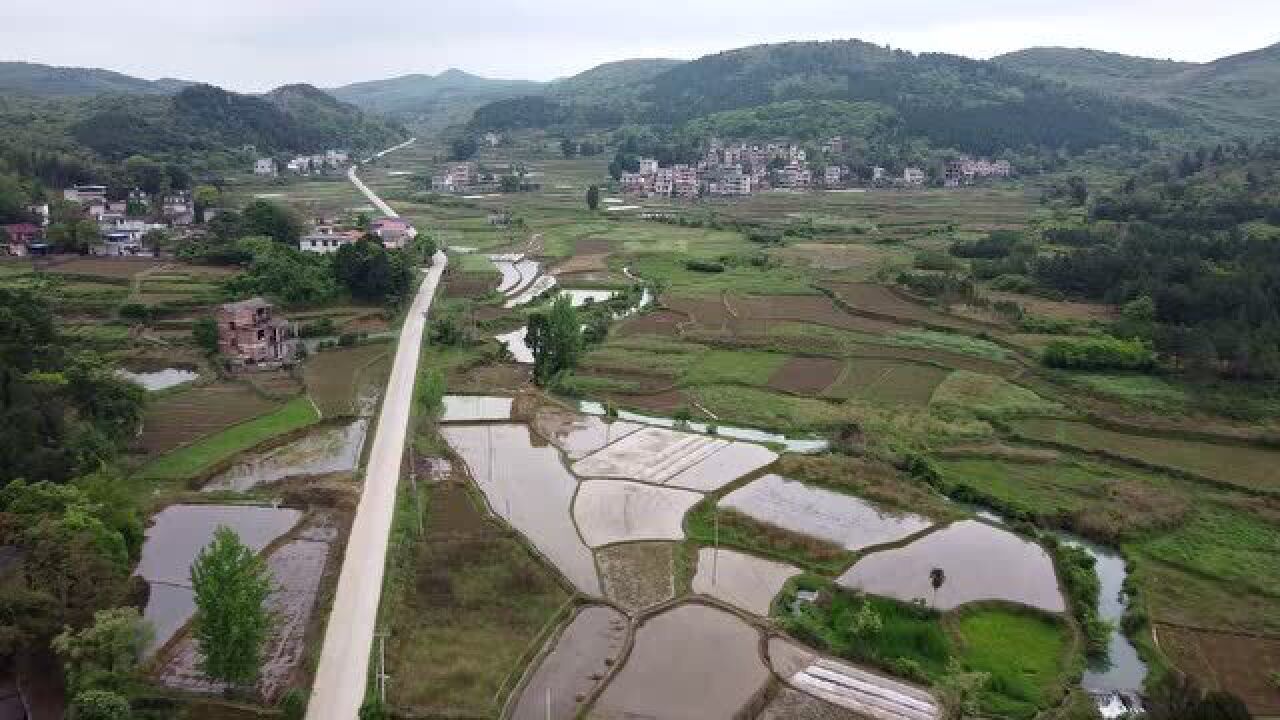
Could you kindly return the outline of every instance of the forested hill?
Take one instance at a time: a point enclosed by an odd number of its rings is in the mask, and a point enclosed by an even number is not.
[[[1206,63],[1186,63],[1127,56],[1084,49],[1054,48],[1033,48],[996,57],[993,62],[1009,68],[1085,88],[1157,104],[1202,121],[1223,135],[1269,136],[1280,132],[1280,43],[1262,49],[1230,56]]]
[[[312,87],[303,85],[286,86],[261,97],[237,94],[208,85],[194,85],[171,96],[135,96],[103,97],[81,106],[83,116],[69,126],[69,133],[77,142],[111,160],[135,154],[175,154],[238,149],[252,144],[259,152],[291,152],[312,151],[330,147],[382,147],[406,135],[398,125],[370,117]]]
[[[1093,199],[1088,223],[1082,227],[1047,230],[1046,237],[1061,249],[1034,264],[1036,281],[1067,296],[1107,301],[1124,306],[1128,332],[1154,343],[1156,350],[1191,369],[1217,370],[1241,377],[1280,379],[1280,138],[1252,145],[1230,144],[1185,155],[1171,165],[1159,165],[1132,177],[1116,192]]]
[[[183,80],[167,79],[151,81],[107,70],[91,68],[62,67],[22,62],[0,62],[0,94],[10,94],[31,97],[86,97],[104,94],[172,94],[191,84]]]
[[[436,75],[414,74],[385,79],[350,84],[328,90],[333,96],[368,111],[386,114],[399,119],[409,120],[429,126],[439,126],[455,122],[464,122],[477,107],[491,101],[527,93],[540,92],[541,85],[532,81],[491,79],[477,76],[455,69],[451,69]]]
[[[1186,123],[1180,114],[1142,102],[1104,97],[1099,93],[1045,80],[989,62],[941,54],[912,54],[854,40],[753,46],[712,55],[670,67],[649,79],[641,92],[612,102],[609,98],[574,96],[556,98],[553,105],[544,97],[509,100],[478,109],[471,129],[499,129],[552,125],[585,126],[627,122],[670,126],[722,112],[764,107],[779,103],[840,101],[853,104],[862,113],[878,110],[897,118],[891,125],[905,139],[918,138],[936,146],[987,154],[1033,146],[1082,150],[1105,144],[1141,144],[1153,133],[1182,127]]]

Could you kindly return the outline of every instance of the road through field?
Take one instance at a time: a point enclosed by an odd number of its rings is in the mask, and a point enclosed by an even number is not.
[[[363,491],[349,537],[307,713],[309,720],[354,720],[364,699],[388,542],[427,313],[447,262],[444,253],[438,251],[405,318],[366,468]],[[357,178],[354,166],[347,176],[382,212],[395,217],[395,213]]]

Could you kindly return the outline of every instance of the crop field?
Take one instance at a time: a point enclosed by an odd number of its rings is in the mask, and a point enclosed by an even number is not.
[[[927,406],[936,389],[948,375],[949,371],[932,365],[877,358],[855,358],[848,362],[844,371],[825,393],[828,397],[841,398],[858,398],[868,401]]]
[[[964,351],[970,349],[953,342],[943,347],[930,346],[921,339],[934,337],[915,333],[895,333],[891,335],[874,335],[844,331],[809,323],[788,321],[769,326],[769,337],[776,344],[785,344],[791,347],[803,347],[812,352],[835,355],[892,358],[931,363],[950,368],[1003,377],[1008,377],[1016,373],[1018,366]]]
[[[829,283],[830,289],[844,302],[854,309],[878,316],[888,316],[901,323],[938,327],[973,333],[992,330],[987,326],[933,310],[924,305],[904,298],[884,285],[868,283]]]
[[[814,396],[820,395],[835,383],[845,371],[845,363],[831,358],[819,357],[803,357],[798,356],[788,358],[785,363],[775,369],[768,379],[768,388],[794,394]]]
[[[984,710],[1015,718],[1028,718],[1056,701],[1067,667],[1066,654],[1069,642],[1068,632],[1062,623],[1038,615],[1000,610],[977,610],[963,613],[956,623],[962,646],[962,661],[968,670],[990,673],[992,681],[980,694]]]
[[[1039,418],[1028,418],[1014,423],[1015,434],[1034,440],[1047,441],[1072,446],[1091,452],[1098,452],[1189,473],[1229,485],[1270,494],[1280,493],[1280,476],[1275,471],[1280,465],[1280,451],[1253,446],[1220,445],[1207,442],[1121,433],[1079,422]]]
[[[1193,508],[1188,520],[1181,523],[1175,530],[1134,544],[1136,550],[1146,556],[1203,577],[1213,578],[1226,587],[1231,587],[1238,591],[1274,597],[1280,596],[1280,555],[1276,551],[1280,546],[1280,528],[1247,511],[1209,502],[1200,502]]]
[[[143,423],[143,430],[137,446],[149,456],[165,452],[238,423],[263,415],[281,406],[277,403],[264,399],[245,384],[225,382],[194,387],[159,398],[148,405]]]
[[[869,281],[879,272],[910,267],[913,254],[904,246],[851,242],[795,242],[769,251],[771,256],[787,263],[806,267],[823,274],[829,272],[847,281]]]
[[[1096,463],[1069,461],[1023,462],[982,457],[933,461],[949,485],[966,487],[1013,516],[1037,518],[1046,525],[1066,525],[1089,537],[1112,544],[1120,539],[1175,526],[1181,522],[1191,506],[1190,493],[1183,483],[1154,474]]]
[[[982,414],[1003,416],[1019,414],[1054,414],[1065,410],[1060,404],[1044,399],[1028,388],[1016,385],[998,377],[966,371],[955,371],[948,375],[936,388],[930,402],[934,405],[943,407],[950,406]]]
[[[1254,715],[1258,717],[1280,715],[1280,693],[1276,690],[1275,673],[1280,672],[1280,637],[1262,637],[1202,631],[1168,625],[1159,625],[1156,629],[1162,651],[1183,671],[1193,674],[1211,688],[1229,691],[1243,700]]]

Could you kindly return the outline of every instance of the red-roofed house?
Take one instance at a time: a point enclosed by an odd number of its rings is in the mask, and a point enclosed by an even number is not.
[[[23,256],[28,255],[31,244],[38,242],[41,236],[41,228],[31,223],[21,223],[0,226],[0,240],[4,240],[8,255]]]
[[[382,217],[371,222],[370,231],[380,239],[385,247],[389,249],[401,249],[416,235],[416,231],[410,223],[400,218]]]

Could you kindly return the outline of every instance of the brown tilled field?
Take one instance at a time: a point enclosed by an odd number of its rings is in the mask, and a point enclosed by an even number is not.
[[[359,381],[362,371],[393,352],[393,346],[389,344],[371,344],[356,347],[332,349],[314,354],[305,362],[304,375],[308,393],[324,417],[332,417],[350,415],[357,412],[357,400],[361,389]]]
[[[656,335],[668,337],[675,337],[679,335],[679,324],[690,321],[688,317],[676,312],[668,310],[657,310],[627,320],[618,327],[616,334],[623,337],[637,335]]]
[[[1014,301],[1030,314],[1049,318],[1087,322],[1092,320],[1109,321],[1114,319],[1117,313],[1114,307],[1105,304],[1050,300],[1029,295],[992,291],[985,291],[984,294],[992,301]]]
[[[475,298],[483,296],[497,287],[498,279],[496,275],[473,273],[459,272],[448,274],[444,279],[443,293],[445,298]]]
[[[858,398],[866,400],[922,406],[927,405],[937,387],[950,371],[930,365],[883,358],[855,358],[850,361],[847,370],[827,392],[827,396],[841,398]]]
[[[193,388],[163,396],[148,406],[143,423],[143,430],[135,446],[148,455],[163,453],[236,424],[262,415],[277,409],[280,405],[262,397],[245,384],[233,382],[221,382]]]
[[[1265,638],[1189,629],[1161,624],[1155,627],[1161,649],[1179,669],[1201,679],[1210,686],[1228,691],[1242,699],[1255,716],[1280,716],[1280,690],[1276,683],[1276,673],[1280,673],[1280,637]]]
[[[760,333],[767,333],[767,321],[800,321],[850,331],[878,334],[895,331],[901,328],[890,322],[853,315],[839,308],[830,298],[820,295],[749,296],[731,295],[726,300],[739,318],[743,320],[743,325],[753,327]]]
[[[924,305],[901,297],[885,286],[872,283],[829,283],[830,289],[853,308],[878,315],[893,317],[904,323],[942,327],[971,332],[989,331],[991,328],[980,323],[959,318],[936,311]]]
[[[816,396],[821,394],[839,378],[846,364],[839,360],[817,357],[791,357],[769,378],[768,384],[769,388],[802,395]]]
[[[668,297],[664,295],[661,302],[663,306],[689,317],[691,322],[706,329],[729,332],[730,326],[734,319],[722,299],[717,297],[707,298],[696,298],[681,296]]]

